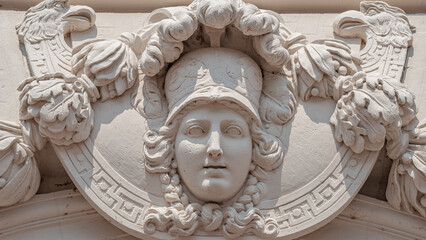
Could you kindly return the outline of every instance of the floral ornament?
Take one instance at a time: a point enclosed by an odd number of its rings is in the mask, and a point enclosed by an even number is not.
[[[60,145],[70,145],[68,144],[84,141],[88,137],[93,126],[94,116],[89,100],[94,99],[93,94],[95,88],[91,82],[83,79],[78,79],[74,76],[68,77],[61,73],[55,73],[53,74],[48,74],[38,77],[32,77],[25,80],[20,84],[19,89],[21,91],[20,98],[20,120],[29,120],[34,119],[39,126],[38,129],[42,137],[49,138],[52,143]]]

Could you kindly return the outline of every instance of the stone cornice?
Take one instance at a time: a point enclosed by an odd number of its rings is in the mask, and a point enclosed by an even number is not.
[[[347,0],[343,1],[333,0],[314,1],[306,0],[261,0],[247,0],[248,3],[252,3],[263,9],[272,9],[277,12],[284,13],[336,13],[352,9],[358,9],[360,0]],[[93,0],[89,1],[81,0],[72,0],[70,4],[77,5],[86,5],[93,8],[97,12],[149,12],[157,8],[168,6],[181,6],[188,5],[192,0],[161,0],[157,1],[153,0],[124,0],[120,1],[108,0]],[[388,0],[387,3],[391,5],[404,9],[408,13],[426,13],[426,0],[414,0],[408,1]],[[37,0],[22,0],[18,1],[14,0],[0,0],[0,10],[26,10],[30,7],[35,5],[41,1]]]

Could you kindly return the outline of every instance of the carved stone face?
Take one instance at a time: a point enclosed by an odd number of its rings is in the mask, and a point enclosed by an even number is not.
[[[227,200],[236,195],[243,185],[247,177],[252,157],[252,142],[249,125],[244,117],[238,113],[222,104],[216,103],[201,106],[189,112],[182,120],[176,137],[175,148],[175,157],[178,167],[178,172],[189,190],[194,196],[203,201],[220,202]]]

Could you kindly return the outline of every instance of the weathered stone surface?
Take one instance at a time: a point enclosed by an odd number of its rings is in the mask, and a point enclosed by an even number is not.
[[[350,11],[340,14],[294,15],[273,13],[239,1],[196,1],[187,7],[166,8],[149,14],[99,14],[96,28],[94,11],[89,8],[68,6],[68,2],[46,1],[29,11],[23,23],[17,27],[25,58],[17,61],[29,67],[30,76],[18,85],[20,106],[5,104],[5,119],[18,121],[12,114],[18,107],[20,124],[1,122],[5,138],[1,138],[4,187],[0,186],[3,207],[28,199],[37,191],[40,168],[42,182],[39,193],[74,187],[68,175],[87,200],[107,219],[133,236],[164,239],[173,236],[248,237],[289,239],[306,235],[302,239],[322,239],[329,233],[339,236],[339,232],[323,231],[307,234],[329,222],[349,204],[373,169],[362,193],[387,201],[392,206],[415,215],[425,216],[425,158],[424,89],[422,55],[415,55],[426,50],[416,39],[423,31],[422,16],[406,16],[402,10],[380,2],[361,3],[361,11]],[[46,141],[50,141],[68,174],[59,165]],[[14,195],[7,194],[20,178],[24,184]],[[6,15],[23,17],[21,12],[3,11]],[[21,53],[8,49],[11,56],[19,59]],[[419,23],[418,33],[414,31],[413,22]],[[41,159],[36,167],[34,154]],[[4,87],[2,92],[17,92]],[[328,227],[342,226],[339,221]],[[371,230],[365,236],[376,236]],[[16,64],[4,63],[14,69]],[[10,77],[9,69],[2,74]]]

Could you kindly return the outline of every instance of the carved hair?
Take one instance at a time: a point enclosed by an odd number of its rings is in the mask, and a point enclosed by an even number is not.
[[[153,234],[156,230],[165,231],[174,236],[190,236],[197,228],[201,224],[206,231],[214,231],[223,226],[224,237],[234,238],[250,232],[260,237],[275,236],[278,232],[278,226],[275,220],[265,217],[260,210],[256,207],[266,194],[266,187],[263,181],[267,178],[267,172],[277,168],[283,161],[283,149],[280,140],[267,133],[250,119],[249,114],[236,104],[228,101],[217,101],[246,117],[253,143],[253,157],[246,183],[241,195],[232,206],[223,209],[219,204],[209,203],[202,205],[189,202],[188,197],[183,191],[174,157],[174,145],[175,137],[182,119],[187,113],[200,106],[209,102],[196,101],[189,105],[178,114],[170,125],[161,127],[157,132],[149,130],[145,136],[144,147],[145,165],[148,172],[155,173],[161,173],[160,180],[162,184],[163,197],[170,207],[151,207],[146,213],[144,229],[147,233]]]

